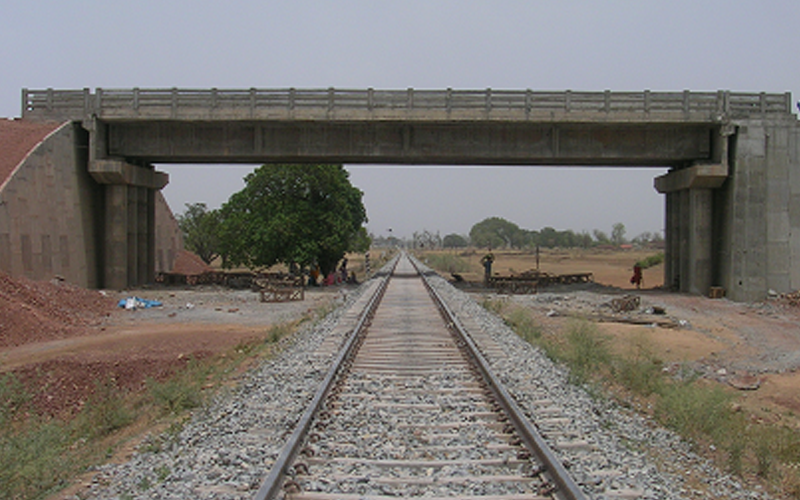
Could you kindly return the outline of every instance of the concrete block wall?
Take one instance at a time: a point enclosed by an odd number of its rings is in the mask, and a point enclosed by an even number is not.
[[[800,142],[798,138],[800,128],[795,120],[775,121],[749,120],[738,122],[734,146],[731,151],[730,177],[723,187],[725,191],[719,199],[724,200],[723,213],[718,219],[723,224],[719,260],[721,282],[732,299],[742,301],[762,300],[770,289],[783,294],[800,288]]]
[[[178,254],[184,247],[182,233],[179,227],[175,216],[170,208],[161,192],[155,192],[155,238],[156,242],[155,259],[155,273],[172,271]]]
[[[790,137],[795,127],[767,127],[765,131],[765,155],[768,165],[766,173],[766,184],[767,194],[765,208],[767,241],[766,242],[766,283],[768,288],[785,292],[793,289],[791,277],[791,236],[789,203],[791,196],[790,174],[791,170]]]
[[[770,226],[771,234],[779,234],[783,231],[788,231],[788,269],[789,289],[794,290],[800,289],[800,124],[795,123],[793,127],[787,127],[785,136],[786,144],[784,149],[783,136],[775,143],[776,149],[775,154],[779,156],[781,162],[785,161],[787,165],[785,183],[787,187],[784,200],[786,207],[786,217],[779,216]]]
[[[733,300],[749,301],[763,299],[766,289],[766,224],[765,213],[767,192],[766,186],[765,130],[761,122],[749,122],[738,126],[735,149],[730,175],[731,205],[727,211],[727,223],[730,227],[728,244],[729,254],[727,261],[728,272],[723,272],[723,276],[728,279],[722,283]]]
[[[83,147],[88,141],[86,131],[69,121],[56,130],[30,153],[0,191],[0,269],[14,276],[23,276],[37,280],[50,279],[59,275],[69,282],[84,287],[97,287],[99,283],[99,269],[97,257],[98,219],[102,203],[102,190],[87,172],[87,149]]]
[[[0,270],[14,276],[22,276],[36,280],[47,280],[59,276],[73,284],[87,288],[105,288],[103,263],[106,217],[107,185],[98,183],[89,172],[88,133],[80,124],[69,122],[62,125],[31,151],[20,166],[0,187]],[[156,272],[171,272],[177,254],[183,247],[182,237],[175,218],[161,192],[122,185],[121,189],[136,191],[136,201],[120,213],[136,212],[137,224],[135,237],[129,237],[127,224],[116,226],[126,231],[122,241],[127,245],[147,246],[155,249],[145,262],[136,262],[137,269],[124,271],[137,275],[144,273],[148,275],[142,282],[154,280]],[[142,209],[154,205],[155,221],[141,216]],[[152,233],[156,242],[144,241]],[[151,233],[145,229],[154,226],[156,230]],[[131,250],[126,246],[121,252],[126,254]]]

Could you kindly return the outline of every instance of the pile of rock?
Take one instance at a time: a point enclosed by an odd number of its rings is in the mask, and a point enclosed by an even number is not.
[[[0,347],[11,347],[33,342],[63,338],[76,334],[87,326],[95,324],[114,310],[115,301],[100,292],[80,288],[57,279],[47,282],[38,282],[22,278],[13,278],[0,271]]]

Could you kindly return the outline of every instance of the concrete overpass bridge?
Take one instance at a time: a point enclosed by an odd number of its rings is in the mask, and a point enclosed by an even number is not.
[[[78,121],[88,132],[86,136],[87,168],[96,181],[105,185],[103,286],[116,288],[147,281],[151,247],[147,235],[152,209],[143,210],[141,201],[167,182],[166,176],[153,170],[152,163],[231,163],[316,162],[413,164],[637,166],[669,167],[671,172],[655,180],[655,188],[666,195],[666,252],[665,283],[681,291],[705,294],[710,286],[721,286],[736,300],[761,299],[768,289],[787,291],[800,288],[800,131],[789,94],[719,92],[549,92],[505,90],[247,89],[135,89],[22,90],[23,119]]]

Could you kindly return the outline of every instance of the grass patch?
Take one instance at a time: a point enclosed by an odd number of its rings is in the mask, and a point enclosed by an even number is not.
[[[531,315],[521,308],[513,308],[504,320],[520,337],[530,343],[534,343],[543,336],[541,329],[533,319]]]
[[[573,383],[582,384],[590,381],[593,375],[601,369],[609,365],[611,357],[608,338],[600,333],[596,325],[587,321],[574,319],[569,326],[567,331],[566,340],[561,346],[560,357],[570,368],[570,378]]]
[[[503,318],[507,323],[509,320],[505,314],[508,303],[506,299],[493,298],[489,296],[483,296],[479,304],[485,309]]]
[[[13,374],[2,374],[0,377],[0,427],[5,427],[7,423],[14,419],[20,410],[31,398],[30,394],[26,391],[19,379]]]
[[[279,342],[283,338],[287,336],[292,333],[293,329],[290,325],[286,324],[279,325],[273,326],[269,329],[268,342],[274,344]]]
[[[721,444],[721,440],[733,424],[734,414],[731,410],[732,394],[716,386],[711,386],[692,381],[665,383],[659,394],[655,407],[655,415],[662,423],[678,432],[682,435],[696,441],[710,438],[714,442]]]
[[[62,423],[39,420],[33,425],[15,425],[13,429],[5,428],[0,437],[0,484],[2,488],[2,498],[37,498],[62,486],[69,477],[64,471],[68,469],[71,459],[62,452],[71,444],[74,433],[70,426]]]
[[[192,368],[162,382],[149,378],[146,384],[148,392],[153,401],[163,414],[177,415],[184,411],[193,409],[201,405],[203,399],[201,384],[205,381],[205,377],[195,379]]]
[[[71,479],[91,465],[105,462],[124,439],[129,439],[124,430],[135,424],[137,429],[164,423],[169,424],[168,432],[143,444],[142,451],[159,452],[164,443],[179,433],[187,419],[189,410],[202,407],[213,390],[236,379],[241,371],[255,362],[273,355],[276,343],[295,331],[297,322],[272,326],[261,340],[242,342],[225,355],[189,360],[183,368],[164,380],[148,379],[145,391],[134,393],[120,390],[113,380],[97,381],[93,395],[78,414],[68,419],[45,418],[32,414],[27,404],[31,398],[14,374],[0,374],[0,499],[42,499],[66,486]],[[162,469],[138,486],[144,491],[167,478],[170,470]]]
[[[651,346],[644,337],[638,337],[631,340],[624,356],[615,356],[611,367],[613,379],[627,390],[639,396],[648,397],[663,390],[664,377],[662,375],[663,363],[655,354]]]
[[[685,369],[672,374],[663,371],[663,365],[644,338],[632,338],[624,348],[611,349],[609,339],[594,324],[584,320],[571,320],[561,334],[543,334],[529,310],[519,307],[511,307],[503,301],[485,299],[481,302],[484,308],[499,315],[520,337],[544,350],[548,357],[570,368],[570,382],[584,385],[594,392],[599,387],[605,388],[605,393],[627,405],[632,401],[639,401],[637,406],[666,427],[672,429],[694,444],[697,450],[715,460],[719,467],[743,478],[759,478],[768,488],[789,498],[800,499],[800,431],[785,426],[755,423],[735,404],[738,394],[719,385],[699,379],[696,375]]]
[[[95,381],[95,392],[83,408],[76,421],[82,438],[97,438],[106,436],[112,432],[125,427],[134,421],[135,415],[125,402],[125,395],[119,389],[113,380]]]

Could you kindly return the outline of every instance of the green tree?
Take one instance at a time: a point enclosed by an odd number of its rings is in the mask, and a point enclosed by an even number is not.
[[[558,239],[559,241],[558,232],[553,228],[548,226],[543,228],[539,233],[539,242],[540,246],[547,248],[553,248],[558,246]]]
[[[588,232],[584,230],[578,236],[578,246],[582,248],[589,248],[593,246],[594,242],[592,236]]]
[[[606,245],[611,244],[611,241],[606,233],[600,230],[596,229],[593,232],[594,237],[598,244],[602,245]]]
[[[618,246],[623,244],[627,241],[625,239],[626,229],[623,223],[619,222],[612,226],[611,240],[613,244]]]
[[[317,264],[324,274],[333,270],[346,252],[363,250],[369,246],[368,236],[362,225],[368,220],[362,201],[363,192],[350,184],[348,172],[340,165],[308,165],[276,164],[261,166],[245,178],[245,188],[234,194],[222,208],[222,252],[225,267],[243,265],[254,268],[271,266],[278,263],[303,267]]]
[[[443,248],[463,248],[468,246],[468,240],[463,236],[458,234],[453,233],[446,235],[443,239]]]
[[[514,223],[499,217],[491,217],[473,225],[470,231],[470,238],[473,244],[479,247],[500,248],[505,248],[514,247],[519,248],[524,245],[525,237],[525,233]]]
[[[522,229],[525,234],[526,245],[530,247],[534,247],[542,245],[540,240],[541,238],[540,232],[535,230],[526,230]]]
[[[219,234],[220,214],[218,210],[208,210],[205,203],[186,204],[186,212],[177,216],[178,224],[183,234],[185,247],[200,257],[205,263],[210,264],[219,254]]]
[[[555,246],[562,248],[572,248],[578,246],[577,242],[577,238],[575,234],[572,230],[566,230],[562,231],[558,231],[556,239],[557,245]]]

